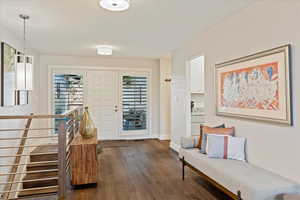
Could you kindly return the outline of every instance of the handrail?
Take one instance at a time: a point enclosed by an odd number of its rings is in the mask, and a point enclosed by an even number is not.
[[[23,147],[24,148],[28,148],[35,147],[44,146],[42,145],[25,145],[21,146],[2,146],[1,145],[0,150],[3,149],[13,149]],[[47,146],[57,146],[57,144],[47,144]]]
[[[48,114],[32,115],[0,115],[0,120],[5,119],[42,119],[57,118],[61,119],[66,117],[73,113],[76,110],[80,109],[82,107],[77,107],[73,109],[65,112],[66,113],[60,114],[53,114],[55,115]]]
[[[50,138],[56,138],[59,136],[39,136],[35,137],[22,137],[8,138],[0,138],[0,141],[9,140],[15,140],[30,139],[35,139]]]
[[[28,128],[25,128],[21,129],[0,129],[0,132],[7,132],[14,131],[12,132],[18,131],[22,131],[26,130],[33,131],[48,130],[52,130],[55,128],[32,128],[26,129]]]
[[[28,115],[2,115],[1,114],[0,119],[42,119],[57,118],[64,118],[67,116],[58,114],[56,115],[32,115],[34,116]]]
[[[81,107],[78,107],[72,110],[66,111],[66,112],[61,115],[63,116],[68,116],[74,112],[76,110],[80,108]]]

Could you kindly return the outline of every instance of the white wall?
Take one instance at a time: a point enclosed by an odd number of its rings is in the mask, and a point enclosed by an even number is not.
[[[204,56],[199,56],[189,61],[190,81],[190,89],[191,93],[203,93],[205,92],[204,79]]]
[[[298,21],[300,18],[300,1],[296,0],[263,0],[255,3],[238,13],[225,19],[205,32],[203,32],[183,47],[173,52],[173,68],[172,75],[176,77],[174,85],[184,87],[185,69],[185,61],[196,55],[205,55],[205,78],[206,76],[205,112],[207,121],[212,124],[217,124],[225,122],[227,126],[235,126],[237,135],[242,136],[247,138],[247,149],[249,162],[253,164],[267,169],[296,181],[300,183],[300,175],[299,171],[300,161],[300,147],[299,143],[300,139],[300,120],[299,116],[300,106],[300,90],[298,86],[300,85],[300,79],[295,76],[300,74],[299,62],[300,64],[300,28]],[[290,127],[267,123],[234,118],[216,117],[215,110],[214,67],[216,63],[230,60],[289,43],[292,44],[292,70],[294,113],[294,126]],[[185,128],[186,124],[185,117],[185,98],[180,90],[172,88],[172,145],[179,146],[179,141],[181,136],[186,134]]]
[[[171,99],[171,82],[164,81],[167,79],[171,79],[171,58],[167,57],[160,59],[160,137],[159,135],[160,140],[168,140],[170,139],[171,131],[171,103],[170,105]]]
[[[41,93],[40,100],[40,106],[39,108],[40,112],[46,113],[50,112],[48,109],[49,98],[48,93],[48,66],[68,66],[93,67],[118,68],[127,68],[152,69],[152,107],[152,130],[151,137],[159,137],[159,103],[160,99],[159,88],[159,61],[154,59],[150,59],[132,58],[133,59],[125,58],[104,57],[72,56],[66,56],[44,55],[40,55],[40,79],[41,77],[40,88]]]

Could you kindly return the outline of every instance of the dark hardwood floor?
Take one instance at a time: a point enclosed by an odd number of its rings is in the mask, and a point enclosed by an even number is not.
[[[186,179],[182,182],[181,175],[181,163],[174,152],[169,149],[169,143],[156,140],[146,140],[144,141],[111,141],[102,143],[103,149],[101,154],[99,154],[99,168],[98,183],[97,187],[85,188],[70,190],[69,189],[66,200],[156,200],[231,200],[226,196],[208,183],[204,181],[190,169],[186,168]]]

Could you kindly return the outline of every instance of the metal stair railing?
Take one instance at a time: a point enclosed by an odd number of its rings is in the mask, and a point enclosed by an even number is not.
[[[70,145],[76,133],[79,131],[80,117],[83,111],[83,107],[78,107],[60,115],[34,115],[33,113],[29,115],[16,115],[0,116],[0,120],[5,122],[13,120],[25,120],[26,122],[24,128],[12,128],[0,129],[0,199],[10,200],[18,198],[18,194],[22,192],[38,190],[56,189],[59,200],[60,199],[64,198],[66,194],[67,182],[68,178],[67,177],[70,173],[70,162],[69,158],[70,152]],[[59,123],[58,127],[31,128],[32,122],[34,120],[44,120],[61,119]],[[21,184],[38,181],[48,181],[50,180],[57,180],[58,184],[53,186],[49,186],[34,188],[24,189]],[[24,176],[31,173],[46,173],[48,172],[57,172],[57,176],[49,178],[38,178],[30,180],[23,180]],[[28,163],[30,156],[50,155],[51,154],[58,154],[58,160],[34,162]],[[31,167],[32,166],[36,166],[52,164],[58,164],[58,169],[44,170],[26,171],[26,167],[29,163]],[[43,146],[58,146],[58,151],[42,153],[31,153],[32,149]],[[58,134],[48,133],[54,130],[58,130]],[[40,131],[44,131],[43,135],[41,135]],[[45,143],[40,143],[42,139]],[[16,136],[16,133],[22,135]],[[51,145],[46,143],[51,142]]]

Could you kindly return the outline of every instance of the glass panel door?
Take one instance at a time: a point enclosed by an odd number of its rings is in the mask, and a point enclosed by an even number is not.
[[[53,81],[53,98],[54,114],[62,114],[70,110],[80,106],[83,106],[83,80],[82,75],[70,74],[54,74]],[[61,119],[54,119],[55,127],[57,128],[59,123]]]
[[[135,74],[122,74],[120,82],[121,82],[121,105],[120,105],[122,113],[122,121],[121,134],[124,135],[147,134],[148,124],[148,79],[147,75]]]

